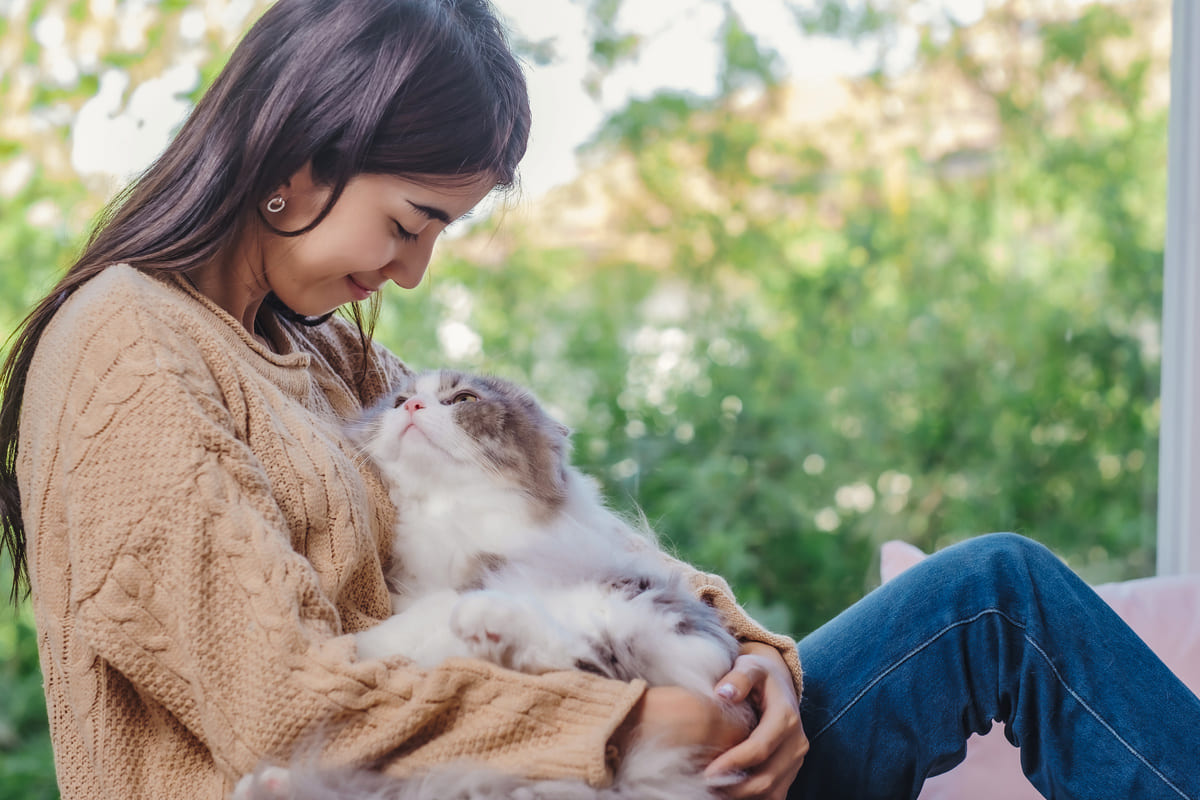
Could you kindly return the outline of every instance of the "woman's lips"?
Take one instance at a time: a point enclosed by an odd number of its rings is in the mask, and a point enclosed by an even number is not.
[[[351,287],[355,300],[360,301],[365,300],[373,294],[375,290],[364,286],[357,281],[353,276],[347,276],[347,280]]]

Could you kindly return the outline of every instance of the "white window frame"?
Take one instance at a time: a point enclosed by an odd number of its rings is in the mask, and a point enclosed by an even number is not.
[[[1165,246],[1162,351],[1161,411],[1157,529],[1157,571],[1160,575],[1200,573],[1200,96],[1200,3],[1190,0],[1173,0],[1168,176],[1167,227]]]

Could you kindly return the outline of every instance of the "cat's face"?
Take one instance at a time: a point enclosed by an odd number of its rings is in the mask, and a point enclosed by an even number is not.
[[[440,370],[407,378],[367,416],[356,436],[369,455],[402,493],[407,485],[418,491],[434,482],[446,487],[475,485],[480,479],[502,486],[517,486],[549,509],[557,508],[565,498],[565,475],[568,446],[567,429],[549,417],[529,393],[504,379]]]

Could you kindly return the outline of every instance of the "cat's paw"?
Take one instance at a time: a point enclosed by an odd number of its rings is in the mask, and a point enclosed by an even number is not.
[[[513,637],[513,622],[518,611],[506,596],[497,592],[475,591],[462,595],[455,605],[450,618],[451,629],[455,636],[467,644],[476,655],[495,661],[510,648],[509,642]]]
[[[292,796],[292,783],[290,771],[286,768],[274,766],[267,766],[240,779],[231,796],[231,800],[286,800]]]
[[[465,644],[472,655],[511,669],[532,674],[573,668],[578,658],[569,648],[573,640],[545,611],[504,592],[482,590],[466,593],[457,601],[450,618],[450,630]]]

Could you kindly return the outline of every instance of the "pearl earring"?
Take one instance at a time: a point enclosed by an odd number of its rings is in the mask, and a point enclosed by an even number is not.
[[[281,195],[276,195],[270,199],[266,205],[266,210],[271,213],[280,213],[285,207],[286,203],[284,199]]]

